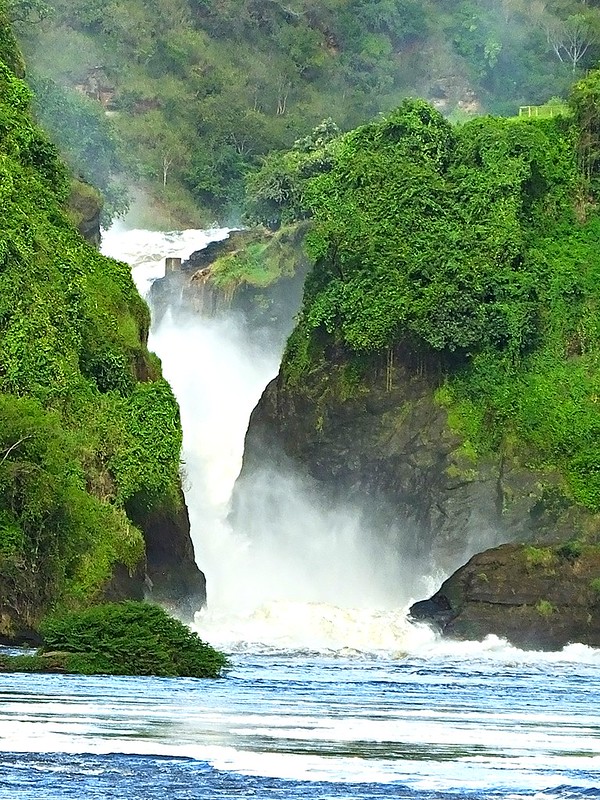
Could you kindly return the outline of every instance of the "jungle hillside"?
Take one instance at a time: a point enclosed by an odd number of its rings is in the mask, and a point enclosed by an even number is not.
[[[178,407],[168,384],[162,379],[159,361],[145,348],[150,320],[148,308],[135,289],[128,265],[105,258],[75,230],[69,209],[75,183],[50,139],[34,122],[31,111],[32,92],[22,78],[23,62],[7,20],[0,10],[0,638],[35,627],[46,611],[76,609],[107,597],[142,596],[146,571],[149,522],[157,512],[174,521],[183,508],[179,479],[181,436]],[[178,546],[171,530],[173,550]],[[191,542],[188,557],[193,566]]]
[[[9,12],[28,60],[27,79],[34,88],[36,113],[75,172],[99,188],[105,196],[104,224],[126,208],[134,188],[161,209],[164,224],[199,222],[240,222],[245,181],[260,165],[266,153],[286,150],[328,118],[344,132],[398,106],[406,96],[424,97],[449,118],[464,119],[484,113],[517,115],[521,106],[538,105],[567,93],[570,84],[598,61],[600,54],[600,4],[578,0],[501,0],[321,0],[158,0],[150,5],[138,0],[56,0],[51,7],[42,0],[10,0]]]

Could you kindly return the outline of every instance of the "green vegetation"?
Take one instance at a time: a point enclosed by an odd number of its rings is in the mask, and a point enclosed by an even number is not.
[[[548,547],[544,547],[526,546],[524,549],[524,554],[526,562],[528,568],[537,567],[542,567],[546,571],[551,571],[556,563],[556,555],[552,548]]]
[[[580,557],[584,550],[584,543],[579,539],[575,538],[571,538],[557,548],[557,555],[560,557],[572,562],[576,561]]]
[[[539,615],[543,617],[548,617],[555,613],[556,609],[551,602],[545,599],[540,599],[537,603],[535,607]]]
[[[528,466],[563,476],[551,504],[574,500],[594,511],[600,510],[600,370],[600,332],[597,299],[600,295],[600,219],[596,210],[598,164],[600,76],[595,72],[575,84],[570,100],[572,114],[543,119],[481,118],[453,127],[426,102],[409,100],[385,118],[327,141],[316,154],[294,150],[271,158],[251,183],[267,224],[272,219],[313,218],[306,245],[315,267],[307,280],[300,322],[289,340],[282,370],[288,382],[301,386],[327,351],[363,370],[367,361],[379,371],[392,355],[443,381],[435,396],[448,410],[450,423],[474,455],[498,450]],[[293,189],[265,206],[262,200],[273,185],[274,163],[282,167],[277,181]]]
[[[33,72],[40,114],[68,157],[85,178],[106,191],[108,213],[123,207],[116,172],[123,168],[129,178],[142,181],[160,203],[191,216],[200,205],[206,220],[239,218],[245,180],[271,151],[285,151],[323,120],[330,117],[345,131],[397,106],[407,96],[425,96],[445,113],[467,118],[483,111],[515,115],[521,105],[542,104],[552,95],[565,93],[573,79],[596,62],[600,53],[600,9],[584,0],[553,0],[533,5],[526,0],[503,0],[497,3],[469,0],[292,0],[158,0],[150,5],[140,0],[54,0],[52,14],[44,3],[10,0],[11,10]],[[95,114],[83,94],[112,116],[107,120]],[[115,149],[115,136],[126,144]]]
[[[302,252],[301,244],[304,230],[297,226],[283,227],[274,234],[260,229],[245,236],[243,247],[219,257],[211,264],[210,271],[211,282],[225,292],[234,290],[243,283],[257,288],[266,288],[283,277],[291,277],[298,266],[295,262],[296,251]]]
[[[50,79],[33,78],[29,80],[34,92],[34,110],[36,117],[51,136],[73,173],[81,176],[101,193],[103,202],[102,225],[107,228],[115,217],[123,214],[128,208],[128,193],[124,181],[124,174],[128,168],[121,140],[99,103],[79,93],[62,87]]]
[[[133,675],[206,678],[218,678],[227,664],[226,657],[204,642],[184,624],[174,619],[158,606],[131,601],[94,606],[83,611],[47,618],[40,627],[44,643],[38,654],[0,658],[0,671],[37,672],[58,671],[84,674]]]
[[[30,117],[31,91],[9,66],[20,62],[12,43],[0,42],[0,112],[0,597],[2,601],[2,633],[10,633],[13,621],[33,627],[49,606],[78,607],[98,598],[113,575],[115,563],[123,564],[132,573],[144,563],[144,541],[139,527],[153,508],[173,508],[180,502],[178,473],[181,437],[177,404],[156,363],[145,348],[150,314],[135,290],[128,266],[103,257],[76,233],[64,209],[71,190],[71,180],[54,147]]]

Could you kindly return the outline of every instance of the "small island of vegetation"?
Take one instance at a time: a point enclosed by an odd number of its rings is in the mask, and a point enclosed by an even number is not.
[[[35,655],[0,655],[0,672],[43,672],[116,675],[210,678],[218,678],[227,664],[225,656],[203,641],[183,623],[171,617],[160,606],[134,601],[96,605],[84,610],[46,618],[39,628],[44,644]]]

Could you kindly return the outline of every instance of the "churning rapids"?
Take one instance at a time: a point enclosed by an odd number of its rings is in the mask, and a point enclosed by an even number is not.
[[[197,556],[208,577],[209,610],[196,615],[200,635],[231,653],[232,668],[224,680],[4,675],[0,687],[0,800],[122,800],[193,800],[223,798],[290,800],[297,798],[511,798],[600,798],[600,652],[575,644],[556,654],[525,653],[491,637],[482,643],[439,641],[428,629],[407,623],[404,611],[389,603],[403,576],[385,568],[390,559],[363,548],[353,513],[318,509],[298,481],[284,475],[281,490],[293,495],[297,519],[286,522],[285,532],[255,543],[245,531],[232,531],[226,522],[229,499],[241,461],[244,435],[249,416],[267,382],[276,372],[280,353],[268,347],[265,337],[251,338],[232,318],[204,319],[168,313],[153,328],[150,340],[181,403],[184,432],[185,483]],[[225,237],[226,231],[190,231],[174,234],[113,230],[106,235],[104,251],[130,262],[142,293],[162,273],[165,256],[186,256],[212,239]],[[346,593],[358,574],[364,585],[359,606]],[[317,545],[307,547],[308,532]]]

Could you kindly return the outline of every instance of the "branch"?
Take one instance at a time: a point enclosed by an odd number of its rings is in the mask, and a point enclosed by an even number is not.
[[[21,444],[28,439],[32,438],[32,435],[27,435],[18,440],[5,451],[1,460],[0,461],[0,465],[3,464],[13,450],[15,449]]]

